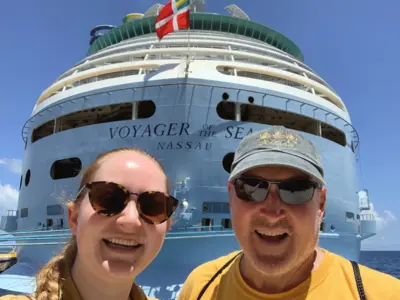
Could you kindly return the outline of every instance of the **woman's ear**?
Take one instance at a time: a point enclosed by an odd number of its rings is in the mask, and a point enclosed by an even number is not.
[[[78,220],[79,210],[79,206],[74,203],[68,205],[68,223],[71,231],[73,235],[76,235]]]

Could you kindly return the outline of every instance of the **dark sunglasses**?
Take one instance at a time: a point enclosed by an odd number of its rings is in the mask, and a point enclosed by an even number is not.
[[[279,197],[285,203],[291,205],[299,205],[311,200],[314,194],[316,188],[322,188],[322,184],[310,180],[292,179],[280,181],[267,181],[259,178],[249,177],[239,177],[233,181],[237,197],[248,202],[255,202],[260,203],[266,200],[271,184],[277,184]]]
[[[144,192],[139,194],[131,192],[121,185],[113,182],[98,181],[85,184],[78,193],[78,198],[84,190],[89,189],[89,200],[94,210],[99,214],[105,216],[114,216],[122,212],[129,202],[130,200],[130,195],[137,195],[137,208],[141,217],[149,224],[159,224],[168,220],[177,208],[178,204],[178,200],[173,197],[160,192],[154,191]]]

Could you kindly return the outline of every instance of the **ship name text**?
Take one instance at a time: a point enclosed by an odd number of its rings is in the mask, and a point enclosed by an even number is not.
[[[118,137],[122,139],[130,138],[143,137],[149,137],[156,136],[154,137],[171,136],[178,136],[189,135],[188,129],[190,127],[188,123],[171,123],[169,124],[139,125],[139,124],[128,126],[115,127],[109,128],[110,134],[111,139]]]

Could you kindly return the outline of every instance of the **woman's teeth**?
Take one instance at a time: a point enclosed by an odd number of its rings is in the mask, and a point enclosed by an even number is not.
[[[116,246],[132,248],[138,247],[142,244],[137,243],[137,242],[132,240],[116,239],[104,239],[104,240],[108,245],[112,246]]]

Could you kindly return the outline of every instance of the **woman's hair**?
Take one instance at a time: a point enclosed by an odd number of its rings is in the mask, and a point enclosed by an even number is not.
[[[62,296],[62,279],[68,270],[67,268],[71,268],[75,260],[77,253],[77,244],[76,237],[72,236],[70,240],[60,253],[49,261],[36,275],[36,291],[30,296],[37,300],[59,300]],[[100,155],[91,163],[83,174],[78,191],[86,184],[90,182],[104,160],[114,153],[127,152],[134,152],[139,153],[151,159],[160,167],[161,171],[165,174],[162,165],[152,156],[146,152],[137,148],[118,148],[104,153]],[[84,197],[80,197],[67,203],[67,207],[73,209],[79,209],[80,203]],[[168,180],[166,175],[166,187],[168,192]]]

